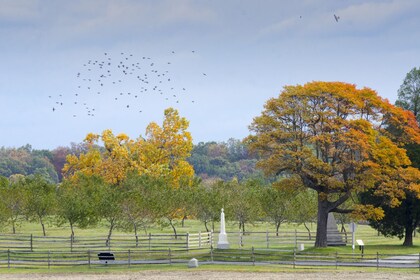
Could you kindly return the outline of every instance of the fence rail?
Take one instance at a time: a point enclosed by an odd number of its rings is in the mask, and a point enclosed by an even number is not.
[[[81,237],[77,236],[63,237],[48,237],[29,235],[12,235],[8,234],[0,235],[0,250],[25,251],[37,252],[42,251],[67,251],[74,252],[90,250],[95,251],[114,250],[118,251],[132,249],[153,251],[151,250],[181,249],[210,248],[213,238],[213,232],[198,233],[188,234],[190,233],[173,235],[174,234],[164,234],[132,235],[116,235],[111,238],[110,242],[107,242],[107,237]]]
[[[146,235],[113,235],[109,243],[107,243],[107,236],[88,237],[84,236],[66,237],[58,237],[11,234],[0,234],[0,250],[25,251],[67,251],[74,252],[90,250],[94,251],[107,250],[120,251],[129,250],[149,250],[184,249],[209,248],[213,245],[216,248],[218,235],[219,234],[211,232],[198,232],[200,233],[171,234],[154,234],[150,233]],[[231,248],[236,249],[262,248],[267,249],[283,249],[290,250],[297,249],[302,246],[313,246],[316,236],[315,232],[301,231],[279,231],[278,233],[269,231],[251,232],[227,232],[228,240]],[[356,234],[357,239],[369,240],[371,244],[381,244],[384,237],[371,232],[369,235]],[[351,233],[340,233],[342,241],[346,244],[352,245],[352,237]]]
[[[45,268],[69,266],[101,267],[108,266],[132,266],[146,264],[167,264],[186,263],[192,258],[196,258],[201,265],[214,264],[259,265],[269,264],[290,267],[323,267],[327,268],[350,267],[390,268],[401,269],[411,269],[420,270],[420,253],[411,255],[363,254],[334,253],[330,254],[305,253],[294,250],[264,249],[221,250],[213,249],[169,249],[148,251],[140,250],[129,250],[114,252],[115,260],[106,264],[98,259],[98,251],[89,250],[84,252],[73,252],[45,251],[35,252],[13,251],[0,251],[0,268]]]

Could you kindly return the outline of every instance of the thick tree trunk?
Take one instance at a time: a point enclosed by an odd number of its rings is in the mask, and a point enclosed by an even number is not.
[[[405,235],[404,239],[403,246],[413,246],[413,232],[415,228],[413,224],[414,217],[413,214],[412,208],[413,206],[410,199],[407,199],[406,201],[405,229]]]
[[[317,231],[316,236],[315,247],[327,247],[327,230],[328,212],[329,214],[328,205],[328,201],[321,199],[319,195],[318,196],[318,204],[317,225]]]
[[[412,228],[410,232],[410,230],[406,228],[404,242],[403,241],[403,246],[413,246],[413,232]]]
[[[205,227],[207,232],[209,232],[208,225],[207,226],[208,222],[206,219],[204,222]]]

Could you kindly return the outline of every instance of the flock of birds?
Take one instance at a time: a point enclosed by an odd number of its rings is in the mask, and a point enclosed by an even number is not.
[[[147,56],[137,56],[131,53],[120,52],[115,56],[105,51],[99,59],[90,59],[84,63],[82,68],[75,76],[78,82],[77,88],[72,94],[72,105],[81,107],[85,112],[87,116],[93,117],[97,114],[97,109],[93,100],[97,100],[101,96],[111,98],[116,102],[123,102],[123,108],[137,110],[140,114],[144,105],[143,100],[146,95],[154,94],[160,96],[166,100],[170,100],[177,103],[180,103],[180,97],[188,93],[186,86],[181,86],[174,81],[173,73],[171,71],[171,61],[165,62],[154,60]],[[63,94],[59,94],[55,96],[50,95],[49,97],[53,102],[52,111],[54,112],[60,109],[69,102],[69,98]],[[338,22],[340,17],[334,14],[335,21]],[[201,73],[202,77],[206,77],[207,73]],[[77,117],[79,113],[74,113],[72,117]],[[175,51],[171,51],[170,55],[175,55]],[[195,54],[194,49],[190,53]],[[94,99],[91,95],[97,95]],[[193,104],[194,100],[190,99]]]
[[[53,103],[51,108],[53,112],[60,110],[70,102],[80,114],[80,106],[85,111],[85,115],[93,117],[97,114],[98,110],[95,104],[99,98],[107,98],[115,102],[115,106],[121,106],[125,109],[130,110],[137,110],[140,114],[145,105],[144,98],[153,94],[159,96],[163,99],[177,103],[189,93],[185,86],[181,86],[176,80],[175,73],[173,73],[170,60],[165,61],[159,60],[155,60],[147,56],[137,56],[131,53],[121,52],[115,55],[105,52],[99,59],[91,59],[85,62],[80,70],[75,76],[77,83],[77,87],[70,98],[61,93],[55,96],[49,96]],[[168,57],[175,56],[175,51],[171,51]],[[204,78],[208,75],[205,73],[198,74]],[[74,113],[72,117],[77,117],[79,113]],[[190,97],[189,102],[196,102]],[[193,49],[190,54],[196,53]]]

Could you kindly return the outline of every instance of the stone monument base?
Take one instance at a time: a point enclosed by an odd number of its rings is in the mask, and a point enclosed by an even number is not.
[[[338,230],[336,221],[333,215],[333,213],[329,213],[328,215],[327,228],[327,246],[346,246],[346,242],[343,241],[342,236],[339,232]]]
[[[229,243],[218,243],[217,246],[218,249],[229,249]]]
[[[229,249],[229,243],[227,239],[227,234],[223,232],[219,234],[219,239],[217,244],[217,248],[220,249]]]

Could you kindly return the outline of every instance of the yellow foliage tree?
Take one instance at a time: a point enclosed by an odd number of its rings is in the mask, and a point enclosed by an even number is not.
[[[126,178],[128,172],[136,172],[141,175],[146,174],[150,176],[166,178],[168,183],[177,188],[181,183],[189,185],[194,175],[193,167],[185,160],[188,158],[193,147],[191,134],[187,130],[190,123],[184,118],[179,116],[178,111],[170,107],[164,111],[164,119],[162,127],[152,121],[146,129],[145,137],[140,137],[136,140],[130,139],[127,135],[123,134],[114,135],[110,129],[106,130],[100,134],[89,133],[86,137],[84,141],[89,144],[89,150],[78,157],[74,155],[67,156],[67,162],[63,169],[64,177],[69,179],[76,178],[81,174],[88,175],[100,175],[108,184],[117,185]],[[103,148],[98,145],[101,140],[103,144]]]

